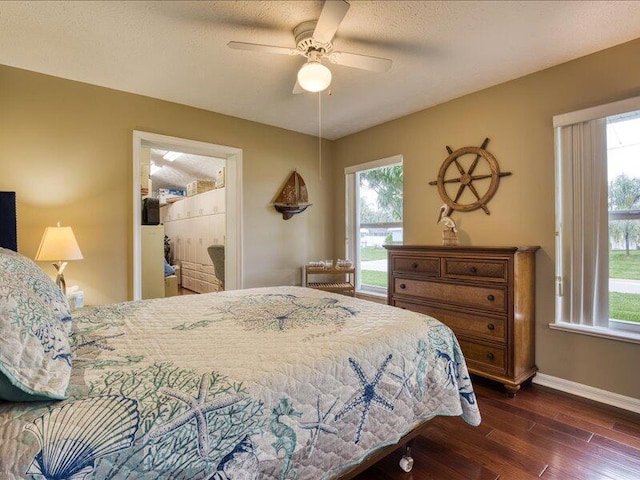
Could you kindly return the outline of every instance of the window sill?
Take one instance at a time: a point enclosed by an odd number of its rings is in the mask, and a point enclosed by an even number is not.
[[[387,293],[385,292],[377,291],[372,289],[368,289],[362,290],[363,289],[356,291],[356,297],[366,300],[372,301],[383,304],[387,304]]]
[[[626,342],[640,344],[640,331],[638,333],[620,329],[599,327],[578,325],[563,322],[561,323],[550,323],[549,326],[551,329],[564,331],[592,336]]]
[[[366,286],[362,286],[355,292],[362,294],[372,296],[384,297],[386,298],[388,294],[387,288],[375,287]]]

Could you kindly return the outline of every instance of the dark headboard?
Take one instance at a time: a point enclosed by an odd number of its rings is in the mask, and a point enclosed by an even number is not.
[[[17,251],[17,233],[16,210],[16,197],[15,192],[0,192],[0,247],[2,247]]]

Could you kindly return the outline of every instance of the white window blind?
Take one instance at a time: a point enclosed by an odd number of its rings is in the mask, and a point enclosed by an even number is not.
[[[598,119],[562,127],[556,130],[557,153],[559,160],[557,164],[557,182],[556,203],[558,246],[557,267],[558,284],[557,321],[592,326],[608,326],[608,215],[607,192],[606,129],[606,119]]]

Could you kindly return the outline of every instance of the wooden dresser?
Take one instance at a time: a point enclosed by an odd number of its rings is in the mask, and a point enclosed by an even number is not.
[[[535,254],[537,246],[513,247],[387,246],[389,283],[388,304],[430,315],[446,324],[454,331],[462,349],[470,372],[502,383],[511,397],[516,394],[523,382],[535,375],[537,368],[535,364]]]

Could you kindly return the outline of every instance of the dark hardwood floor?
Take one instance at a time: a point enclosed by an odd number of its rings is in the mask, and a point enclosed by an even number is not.
[[[483,421],[479,427],[471,427],[459,418],[438,417],[430,421],[415,440],[412,454],[415,463],[412,472],[404,474],[397,465],[402,454],[400,449],[358,476],[355,480],[494,480],[498,479],[523,480],[539,478],[550,480],[640,480],[640,415],[613,408],[536,385],[525,385],[514,399],[509,399],[498,387],[478,378],[474,384]]]

